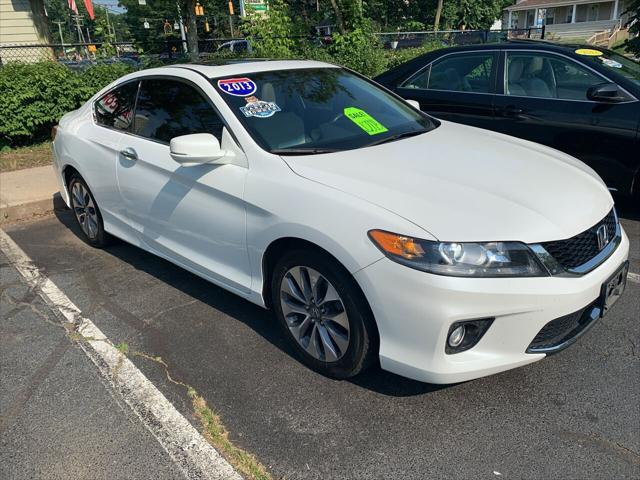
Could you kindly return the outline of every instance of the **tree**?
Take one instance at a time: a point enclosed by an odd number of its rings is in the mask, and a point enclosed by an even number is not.
[[[196,7],[196,0],[186,0],[186,13],[188,26],[187,33],[187,38],[190,58],[195,61],[198,57],[198,37],[196,17],[195,9]]]
[[[448,0],[443,7],[443,15],[447,29],[456,29],[462,26],[468,29],[489,29],[496,19],[500,18],[502,10],[505,5],[505,0],[486,0],[481,2],[476,0]]]
[[[437,31],[439,30],[440,20],[443,8],[443,0],[438,0],[438,2],[435,17],[434,26],[434,30]]]
[[[339,5],[339,0],[330,0],[335,15],[338,28],[339,32],[342,34],[346,33],[345,32],[345,26],[341,10],[341,8]]]
[[[627,50],[637,56],[640,56],[640,0],[632,0],[629,5],[625,13],[629,15],[629,19],[626,25],[630,25],[629,30],[629,34],[636,34],[635,38],[631,38],[624,43]]]
[[[269,7],[269,15],[264,15],[254,12],[248,12],[247,17],[243,23],[243,28],[254,40],[252,42],[255,53],[258,56],[273,58],[288,58],[293,56],[295,43],[291,37],[294,32],[294,25],[291,19],[288,5],[282,0],[271,0]]]

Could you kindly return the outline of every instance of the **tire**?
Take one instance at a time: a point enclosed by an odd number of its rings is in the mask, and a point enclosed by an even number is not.
[[[89,188],[83,178],[79,174],[74,173],[69,180],[68,186],[71,208],[76,224],[79,228],[81,238],[90,245],[96,248],[104,248],[111,242],[111,236],[104,229],[103,219],[97,204]]]
[[[326,376],[338,379],[353,377],[367,368],[377,359],[378,347],[378,336],[373,317],[368,304],[353,278],[345,268],[329,255],[315,250],[297,250],[285,254],[277,263],[273,271],[271,281],[271,300],[279,325],[300,360],[310,368]],[[307,294],[303,291],[306,282]]]

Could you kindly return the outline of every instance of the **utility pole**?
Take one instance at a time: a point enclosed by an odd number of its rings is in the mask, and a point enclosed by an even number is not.
[[[66,58],[66,53],[65,48],[61,25],[67,22],[59,21],[52,22],[58,25],[59,34],[60,36],[60,40],[62,51],[62,56]]]
[[[73,15],[74,20],[75,19],[77,31],[78,33],[79,42],[85,45],[84,49],[86,58],[89,59],[89,55],[88,51],[86,47],[86,44],[80,23],[81,18],[82,19],[81,15]]]
[[[183,20],[180,7],[178,0],[176,0],[176,5],[178,14],[180,31],[183,48],[184,53],[188,53],[188,51],[185,32],[184,27]]]
[[[234,14],[233,5],[232,1],[230,0],[229,0],[228,5],[229,11],[229,15],[230,35],[232,39],[234,37],[233,28],[233,22],[232,18]]]
[[[64,51],[64,42],[62,30],[61,25],[66,23],[67,22],[59,21],[52,22],[58,25],[60,40],[60,42]]]
[[[106,17],[108,32],[109,36],[113,36],[114,43],[115,42],[117,42],[116,32],[115,31],[115,25],[111,24],[107,6],[104,6]]]

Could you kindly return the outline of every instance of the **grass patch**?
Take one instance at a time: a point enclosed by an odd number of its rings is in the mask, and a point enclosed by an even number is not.
[[[21,147],[12,149],[7,147],[0,150],[0,172],[5,172],[47,165],[52,165],[53,157],[51,150],[51,142],[47,141],[42,143],[26,147]]]
[[[251,454],[233,444],[229,438],[229,434],[220,417],[207,404],[203,397],[199,395],[193,387],[172,377],[169,372],[169,365],[159,356],[153,356],[137,351],[131,351],[126,343],[122,342],[115,347],[126,356],[129,352],[133,357],[140,357],[159,364],[163,367],[167,378],[170,382],[185,388],[188,396],[191,400],[195,415],[201,423],[205,439],[247,480],[272,480],[271,476],[263,465]]]
[[[127,355],[129,351],[129,346],[128,344],[124,342],[120,342],[115,346],[123,355]]]
[[[189,387],[188,394],[191,399],[196,416],[201,422],[204,428],[204,436],[241,474],[245,478],[253,480],[271,480],[271,476],[263,465],[259,463],[253,455],[237,447],[229,440],[228,435],[229,435],[220,418],[207,404],[205,400],[193,389]]]

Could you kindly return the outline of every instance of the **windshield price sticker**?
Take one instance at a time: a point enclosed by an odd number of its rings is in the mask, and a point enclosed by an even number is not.
[[[623,68],[623,65],[616,61],[607,58],[601,57],[600,58],[600,59],[604,65],[609,67],[614,68],[620,69]]]
[[[255,83],[250,78],[232,78],[226,79],[218,80],[217,84],[219,89],[221,89],[224,93],[235,96],[245,97],[254,94],[257,88]]]
[[[599,51],[600,50],[581,48],[583,49],[579,49],[575,50],[575,53],[579,55],[590,56],[599,56],[603,55],[603,52]]]
[[[344,115],[369,135],[374,135],[388,131],[389,130],[376,120],[366,112],[356,107],[348,107],[344,109]]]
[[[247,117],[267,118],[273,116],[277,112],[281,111],[281,110],[276,103],[260,100],[254,96],[244,99],[248,102],[246,106],[240,107],[241,112]]]

